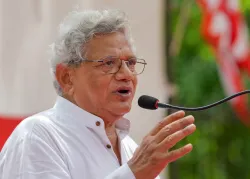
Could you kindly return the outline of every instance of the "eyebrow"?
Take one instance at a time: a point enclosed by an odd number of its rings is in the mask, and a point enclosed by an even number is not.
[[[136,56],[134,55],[131,55],[127,56],[121,56],[126,58],[124,59],[126,60],[133,58],[136,58]],[[120,56],[120,58],[121,58],[121,57]]]
[[[135,55],[121,56],[119,57],[120,56],[110,55],[108,56],[106,56],[100,59],[101,60],[105,59],[109,57],[118,57],[121,59],[127,60],[132,58],[136,58],[136,56]]]

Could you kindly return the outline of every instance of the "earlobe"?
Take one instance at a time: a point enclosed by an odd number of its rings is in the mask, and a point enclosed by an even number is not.
[[[71,96],[73,96],[74,92],[74,87],[73,86],[69,89],[68,94]]]

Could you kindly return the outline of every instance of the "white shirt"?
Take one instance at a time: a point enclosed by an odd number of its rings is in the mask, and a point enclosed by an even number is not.
[[[119,138],[119,144],[122,162],[122,167],[119,162],[113,150],[104,128],[104,123],[102,119],[85,111],[62,97],[59,96],[54,107],[46,111],[37,114],[22,121],[13,132],[5,144],[0,155],[0,179],[105,179],[135,179],[134,175],[126,163],[132,156],[137,146],[135,142],[127,135],[129,130],[130,125],[129,120],[122,118],[116,122],[117,133]]]

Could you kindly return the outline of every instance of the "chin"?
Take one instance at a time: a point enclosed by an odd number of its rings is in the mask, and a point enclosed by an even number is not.
[[[112,111],[118,115],[123,115],[129,112],[130,112],[131,108],[131,104],[125,104],[127,103],[123,104],[120,104],[114,105],[114,108],[113,106]]]

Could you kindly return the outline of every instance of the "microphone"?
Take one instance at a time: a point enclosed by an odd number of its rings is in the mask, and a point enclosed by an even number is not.
[[[209,105],[204,106],[200,107],[196,107],[192,108],[176,106],[168,104],[160,103],[159,100],[153,97],[145,95],[142,95],[138,100],[138,105],[143,108],[151,110],[155,110],[159,108],[168,108],[180,110],[189,111],[198,111],[205,110],[212,107],[216,106],[234,98],[241,95],[245,94],[250,93],[250,90],[246,90],[241,92],[240,92],[216,102]]]

